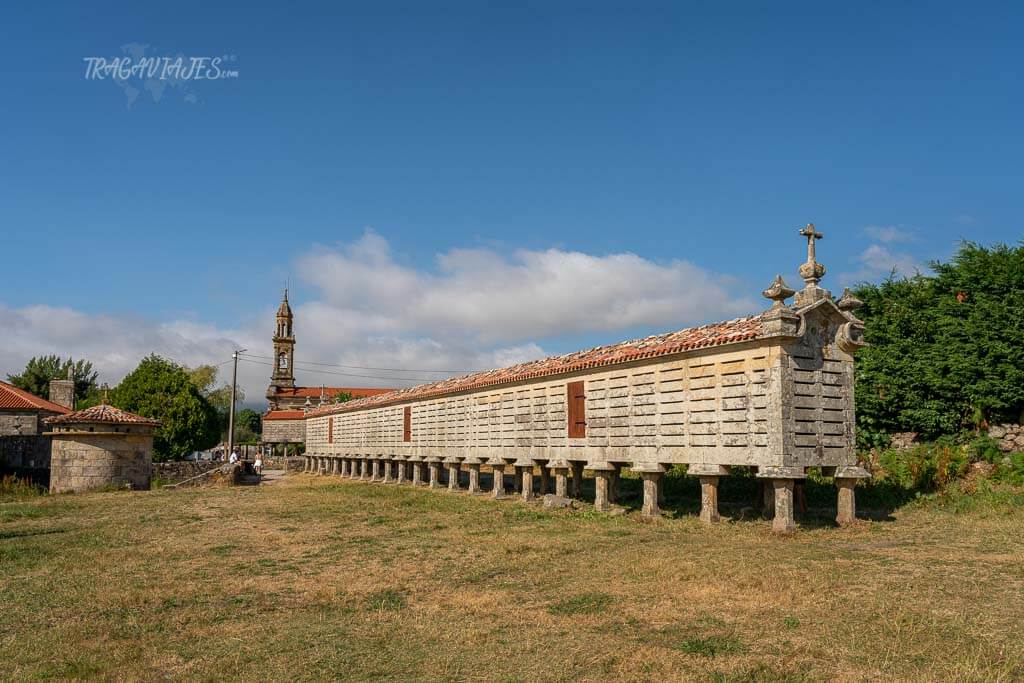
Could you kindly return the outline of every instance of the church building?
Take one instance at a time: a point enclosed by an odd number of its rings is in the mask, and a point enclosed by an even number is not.
[[[286,289],[277,312],[275,330],[272,338],[273,348],[273,370],[267,392],[268,410],[263,417],[262,441],[266,444],[299,444],[305,441],[304,416],[310,409],[337,402],[339,395],[347,399],[362,398],[393,391],[387,388],[336,387],[321,386],[311,387],[295,386],[294,363],[295,338],[293,330],[293,314],[289,303]]]

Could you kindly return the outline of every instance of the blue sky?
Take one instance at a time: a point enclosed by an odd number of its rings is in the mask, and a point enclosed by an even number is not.
[[[959,239],[1017,242],[1022,236],[1021,46],[1024,11],[1012,3],[510,3],[246,3],[231,7],[178,1],[172,5],[37,3],[2,10],[0,52],[6,65],[0,109],[0,215],[5,274],[0,313],[20,335],[18,348],[0,356],[0,373],[15,370],[31,350],[100,355],[112,380],[148,345],[190,363],[221,360],[229,342],[258,344],[285,278],[324,341],[307,341],[308,359],[341,362],[387,358],[380,340],[445,349],[397,355],[406,368],[517,359],[728,316],[758,302],[758,293],[778,271],[795,283],[802,247],[795,229],[811,220],[827,235],[819,251],[831,288],[950,255]],[[455,345],[428,322],[411,326],[402,308],[373,287],[388,287],[366,263],[416,284],[394,296],[436,287],[457,308],[481,253],[508,268],[498,299],[532,269],[552,249],[557,259],[587,254],[594,277],[626,277],[610,257],[631,253],[642,261],[638,277],[673,277],[682,294],[716,286],[724,316],[707,307],[656,312],[559,330],[544,322],[489,336],[478,327],[494,319],[467,311],[454,325]],[[115,82],[86,80],[84,57],[119,57],[129,43],[149,45],[146,55],[234,56],[239,78],[191,83],[156,100],[144,90],[131,105]],[[371,322],[368,306],[327,289],[354,284],[329,268],[360,272],[375,307],[390,311],[388,323]],[[71,315],[82,338],[105,328],[138,339],[82,342],[51,330],[60,315]],[[651,297],[623,282],[619,298]],[[533,307],[510,304],[504,310],[530,318]],[[166,341],[169,328],[188,342],[187,348]],[[613,291],[592,306],[622,304]],[[679,261],[697,270],[672,270]]]

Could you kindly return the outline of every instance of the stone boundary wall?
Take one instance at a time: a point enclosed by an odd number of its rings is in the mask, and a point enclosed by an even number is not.
[[[1024,451],[1024,425],[1009,423],[990,426],[987,432],[989,436],[997,441],[1000,451],[1005,453],[1020,452]],[[890,448],[897,450],[908,450],[920,443],[917,432],[898,432],[891,435]]]
[[[988,432],[989,436],[997,440],[1001,451],[1005,453],[1024,451],[1024,425],[1008,423],[990,426]]]
[[[177,483],[221,466],[223,463],[213,462],[169,461],[171,462],[161,462],[153,464],[153,472],[154,478],[159,478],[163,484]]]

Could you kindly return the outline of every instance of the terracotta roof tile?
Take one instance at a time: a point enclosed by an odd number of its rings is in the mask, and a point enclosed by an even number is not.
[[[98,423],[121,424],[131,424],[157,426],[162,424],[159,420],[143,417],[106,404],[100,404],[89,408],[59,416],[45,419],[46,424]]]
[[[301,410],[275,410],[273,411],[269,411],[262,416],[262,420],[286,420],[301,419],[305,416],[305,412]]]
[[[350,393],[355,398],[359,398],[371,396],[394,391],[392,388],[366,388],[344,387],[296,387],[294,388],[282,388],[277,391],[276,395],[282,397],[302,397],[319,398],[322,391],[325,398],[332,399],[336,394],[344,392]]]
[[[29,410],[40,410],[64,414],[71,412],[68,408],[41,398],[5,382],[0,381],[0,409]]]
[[[330,414],[434,397],[464,391],[529,379],[564,374],[580,370],[673,354],[684,351],[757,339],[765,334],[761,314],[719,323],[695,327],[615,344],[529,362],[505,368],[474,373],[405,389],[396,390],[335,405],[321,407],[309,412],[307,416]]]

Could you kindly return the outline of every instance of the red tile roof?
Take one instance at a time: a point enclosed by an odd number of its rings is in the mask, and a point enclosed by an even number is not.
[[[536,378],[564,374],[585,369],[668,355],[684,351],[757,339],[765,334],[761,314],[719,323],[695,327],[615,344],[529,362],[505,368],[474,373],[427,384],[318,408],[309,412],[307,416],[330,414],[434,397],[463,391]]]
[[[301,410],[272,410],[274,411],[269,411],[262,416],[262,420],[286,420],[301,419],[305,416],[305,412]]]
[[[94,423],[127,424],[158,426],[162,424],[159,420],[148,418],[131,413],[106,404],[100,404],[89,408],[59,416],[48,418],[44,421],[49,424]]]
[[[68,408],[41,398],[5,382],[0,381],[0,409],[27,410],[36,411],[40,410],[63,414],[70,412]]]
[[[294,388],[281,388],[276,393],[277,396],[286,397],[302,397],[319,398],[322,391],[325,398],[332,399],[336,394],[346,392],[351,394],[353,398],[361,398],[390,392],[395,390],[390,388],[366,388],[344,387],[296,387]]]

